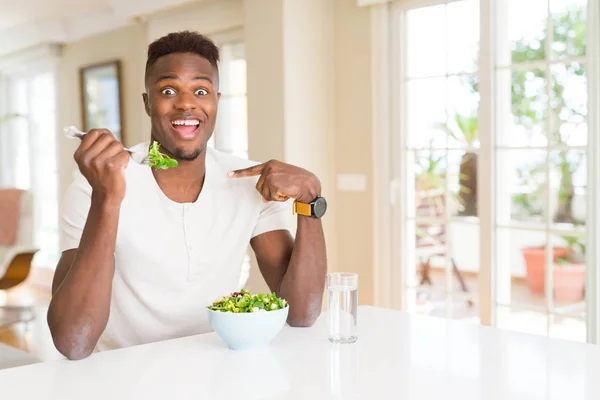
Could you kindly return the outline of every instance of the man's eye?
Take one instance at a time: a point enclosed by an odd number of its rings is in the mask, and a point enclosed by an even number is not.
[[[171,88],[166,88],[161,91],[162,94],[169,96],[175,95],[175,90],[174,90]]]
[[[195,94],[197,95],[204,96],[208,94],[208,91],[204,89],[200,89],[196,90]]]

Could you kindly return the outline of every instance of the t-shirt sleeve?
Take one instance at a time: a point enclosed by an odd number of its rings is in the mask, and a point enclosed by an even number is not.
[[[91,204],[91,188],[84,176],[77,172],[76,178],[69,187],[66,192],[61,206],[60,221],[60,242],[61,252],[71,249],[78,248],[82,234],[88,215]]]
[[[289,200],[285,202],[276,202],[274,201],[266,203],[262,208],[258,221],[253,232],[252,237],[255,237],[263,233],[276,230],[290,230],[292,214],[292,204],[293,200]]]

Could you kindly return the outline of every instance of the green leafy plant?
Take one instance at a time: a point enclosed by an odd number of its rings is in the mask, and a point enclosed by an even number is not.
[[[548,82],[550,86],[549,109],[543,100],[544,96],[531,89],[536,86],[535,82],[549,78],[543,69],[513,71],[511,91],[513,114],[518,123],[529,128],[546,124],[546,120],[550,120],[552,129],[547,134],[549,140],[560,147],[568,145],[571,133],[560,129],[563,124],[579,125],[585,122],[585,111],[565,94],[565,79],[559,73]],[[542,31],[537,38],[516,40],[512,53],[512,63],[528,62],[551,58],[564,59],[568,57],[586,56],[586,15],[585,7],[573,7],[563,13],[552,14],[552,35]],[[575,190],[573,178],[582,162],[582,157],[576,157],[576,152],[561,150],[552,156],[553,165],[561,177],[557,196],[558,206],[553,219],[557,222],[579,224],[573,214],[573,202]],[[564,74],[571,77],[585,77],[585,67],[580,62],[566,63]],[[553,41],[551,46],[552,55],[546,54],[546,43],[551,37]]]
[[[557,258],[556,264],[561,265],[567,265],[575,263],[578,264],[585,263],[585,259],[586,247],[582,237],[575,236],[563,235],[562,238],[565,242],[569,250],[568,254],[566,256]]]
[[[283,309],[289,305],[286,300],[279,297],[274,293],[266,294],[267,293],[256,294],[252,294],[243,289],[239,292],[235,292],[230,295],[225,296],[209,305],[207,308],[214,311],[240,313],[248,313],[264,311],[273,311]]]
[[[512,211],[514,218],[522,218],[521,213],[525,212],[528,218],[535,217],[541,220],[544,214],[544,194],[546,189],[545,180],[545,164],[522,165],[516,169],[517,180],[517,184],[520,188],[520,191],[512,196],[512,200],[514,207]]]
[[[465,146],[470,148],[475,147],[479,138],[479,130],[478,117],[475,115],[467,116],[459,114],[455,114],[453,119],[449,123],[443,124],[439,124],[439,127],[447,133],[451,137]]]
[[[159,169],[163,169],[163,170],[167,169],[171,167],[177,167],[178,165],[177,160],[173,159],[166,155],[159,152],[159,148],[160,146],[158,142],[154,141],[151,147],[149,152],[148,157],[150,163],[149,165],[154,168]]]

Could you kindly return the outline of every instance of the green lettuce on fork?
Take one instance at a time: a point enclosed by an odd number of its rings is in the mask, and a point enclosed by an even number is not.
[[[256,294],[252,294],[243,289],[239,292],[235,292],[230,295],[225,296],[209,305],[207,308],[214,311],[240,313],[249,313],[263,311],[272,311],[285,308],[288,304],[286,300],[279,297],[274,293],[266,294],[267,293]]]
[[[157,169],[161,169],[165,170],[171,167],[177,167],[178,165],[177,160],[170,158],[168,155],[160,153],[159,150],[160,145],[158,142],[154,141],[150,149],[148,154],[149,166]]]

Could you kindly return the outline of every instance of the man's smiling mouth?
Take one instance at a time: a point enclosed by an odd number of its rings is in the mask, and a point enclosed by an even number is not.
[[[186,139],[192,138],[195,136],[201,121],[197,119],[176,119],[171,122],[171,125],[181,138]]]

